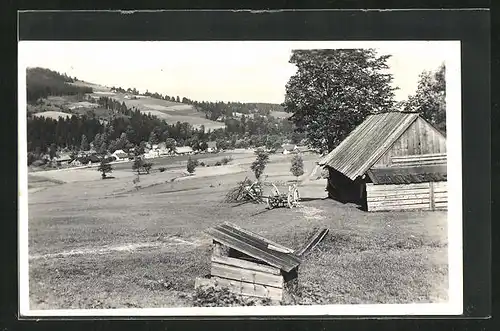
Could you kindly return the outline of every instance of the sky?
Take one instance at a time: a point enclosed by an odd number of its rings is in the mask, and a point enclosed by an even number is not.
[[[20,66],[31,67],[45,67],[86,81],[103,85],[135,88],[142,92],[149,91],[201,101],[228,101],[280,103],[284,101],[285,85],[296,70],[296,66],[288,62],[292,49],[375,48],[380,55],[387,54],[393,55],[387,62],[393,75],[393,86],[399,88],[395,93],[395,100],[403,100],[415,92],[418,82],[418,75],[425,70],[434,70],[450,56],[450,43],[443,41],[396,41],[344,42],[322,41],[178,41],[140,42],[136,41],[21,41],[19,45],[19,58]]]

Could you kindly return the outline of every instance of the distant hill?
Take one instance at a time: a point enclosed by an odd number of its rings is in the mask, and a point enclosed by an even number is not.
[[[27,99],[28,103],[36,103],[39,99],[51,96],[74,95],[80,95],[93,92],[92,88],[87,86],[76,86],[71,84],[76,80],[68,76],[48,69],[35,67],[37,68],[28,68],[26,73],[27,95]]]
[[[97,100],[102,97],[107,97],[123,103],[130,109],[137,108],[140,112],[158,117],[170,124],[187,122],[195,127],[203,126],[207,129],[225,128],[225,122],[215,120],[220,116],[210,116],[209,104],[193,102],[183,97],[182,103],[155,97],[149,93],[141,95],[133,88],[134,94],[128,92],[132,90],[117,89],[79,80],[75,77],[71,77],[45,68],[27,68],[27,76],[28,114],[35,114],[46,117],[55,118],[62,116],[61,114],[92,115],[105,120],[118,114],[98,105]],[[248,112],[249,110],[277,118],[285,118],[290,115],[284,112],[282,106],[278,104],[262,103],[229,103],[225,106]]]

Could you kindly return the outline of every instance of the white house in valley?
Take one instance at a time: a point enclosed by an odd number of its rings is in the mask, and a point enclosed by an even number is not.
[[[208,142],[207,143],[207,152],[212,153],[217,151],[217,146],[216,141],[210,141]]]
[[[116,150],[113,154],[112,152],[112,156],[116,158],[117,161],[124,160],[128,160],[128,154],[122,150],[120,149],[121,150]]]
[[[179,146],[181,147],[176,147],[175,153],[179,155],[190,155],[194,153],[193,149],[189,146]]]

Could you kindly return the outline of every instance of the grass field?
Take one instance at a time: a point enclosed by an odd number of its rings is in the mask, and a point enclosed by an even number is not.
[[[29,247],[30,309],[160,307],[193,306],[194,279],[209,273],[210,239],[203,231],[209,227],[225,221],[230,221],[292,248],[298,248],[319,228],[326,227],[330,229],[328,236],[305,260],[299,270],[299,282],[305,294],[302,303],[394,303],[437,302],[447,299],[447,241],[446,212],[365,213],[352,205],[344,205],[325,198],[325,180],[304,180],[299,189],[304,200],[299,208],[266,210],[264,205],[246,204],[239,206],[222,202],[227,191],[246,176],[253,178],[248,170],[254,156],[247,151],[232,152],[233,160],[228,166],[197,168],[195,176],[184,177],[186,159],[173,157],[152,161],[166,167],[167,171],[141,176],[140,189],[136,189],[131,181],[134,177],[129,164],[120,164],[112,174],[116,179],[102,180],[95,169],[87,169],[41,172],[28,176],[31,187],[48,183],[43,190],[29,192]],[[273,155],[266,170],[267,180],[293,179],[289,172],[290,155]],[[305,156],[306,173],[312,172],[317,156]],[[221,154],[203,156],[206,164],[223,158]]]
[[[142,113],[154,115],[170,124],[174,124],[178,121],[181,122],[187,122],[196,127],[204,125],[207,130],[212,128],[212,130],[225,127],[224,123],[212,121],[205,118],[205,113],[197,111],[194,107],[190,105],[142,96],[136,99],[129,99],[125,98],[126,94],[120,93],[114,93],[106,95],[123,103],[125,103],[127,107],[139,109]],[[100,93],[94,93],[93,96],[103,96],[102,92]]]

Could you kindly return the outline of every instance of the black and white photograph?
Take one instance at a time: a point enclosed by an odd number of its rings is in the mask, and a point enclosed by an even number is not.
[[[19,239],[21,313],[27,316],[145,315],[152,316],[236,315],[462,315],[462,217],[460,41],[68,41],[19,41]]]

